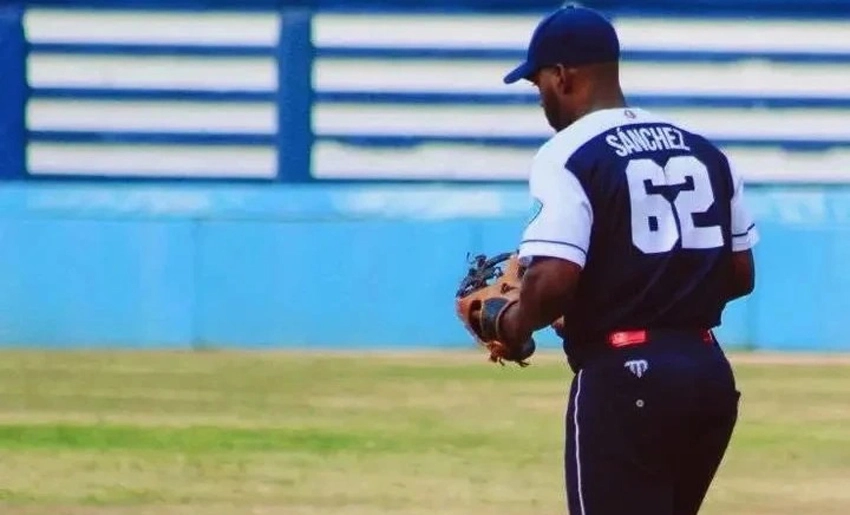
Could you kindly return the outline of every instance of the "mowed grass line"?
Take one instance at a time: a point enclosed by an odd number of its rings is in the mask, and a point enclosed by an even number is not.
[[[368,430],[286,429],[259,428],[253,429],[200,426],[185,428],[157,428],[113,425],[18,424],[0,426],[0,449],[14,450],[33,449],[53,450],[130,451],[203,452],[298,452],[329,453],[356,450],[375,452],[403,452],[413,448],[447,452],[466,451],[512,444],[507,438],[499,438],[495,435],[475,433],[433,433],[403,434]]]
[[[563,410],[571,374],[558,353],[541,353],[529,369],[493,366],[476,352],[338,354],[267,352],[10,352],[0,352],[0,513],[15,515],[90,514],[96,515],[285,513],[295,515],[461,513],[515,514],[564,513],[562,477]],[[743,395],[741,419],[729,455],[710,494],[704,514],[850,513],[850,448],[850,368],[844,363],[760,364],[750,359],[735,365]]]

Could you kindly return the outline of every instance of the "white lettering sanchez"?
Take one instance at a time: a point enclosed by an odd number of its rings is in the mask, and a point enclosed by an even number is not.
[[[613,148],[618,156],[625,157],[638,153],[662,150],[675,150],[690,151],[683,134],[679,129],[664,125],[653,126],[653,125],[627,129],[617,128],[615,133],[606,136],[605,141]]]

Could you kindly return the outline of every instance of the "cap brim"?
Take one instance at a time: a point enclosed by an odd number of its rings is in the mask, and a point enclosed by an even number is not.
[[[511,84],[531,76],[535,69],[535,66],[527,61],[525,61],[513,70],[506,75],[503,79],[505,84]]]

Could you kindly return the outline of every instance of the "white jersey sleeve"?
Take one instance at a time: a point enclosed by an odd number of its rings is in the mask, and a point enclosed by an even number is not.
[[[732,177],[734,189],[731,201],[731,217],[732,251],[737,252],[744,251],[752,248],[758,243],[759,235],[752,216],[747,208],[744,197],[744,183],[743,178],[737,171],[732,164],[730,168]]]
[[[533,199],[531,218],[524,230],[519,250],[519,258],[526,266],[534,256],[554,257],[568,260],[582,267],[585,264],[593,220],[593,214],[590,202],[583,188],[574,174],[550,158],[547,153],[538,153],[533,162],[529,180],[530,193]]]

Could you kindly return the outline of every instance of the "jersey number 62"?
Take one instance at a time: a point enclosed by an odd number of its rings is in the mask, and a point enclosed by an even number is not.
[[[705,249],[721,247],[724,242],[721,226],[715,225],[696,227],[693,215],[708,211],[715,201],[713,190],[707,167],[693,155],[671,157],[664,168],[651,159],[637,159],[630,161],[625,170],[627,178],[630,196],[632,241],[636,247],[646,254],[669,253],[681,239],[681,247],[687,249]],[[660,191],[652,191],[659,187],[685,185],[690,177],[693,183],[693,188],[680,189],[671,203]]]

